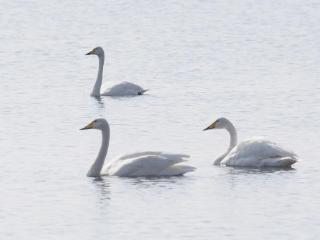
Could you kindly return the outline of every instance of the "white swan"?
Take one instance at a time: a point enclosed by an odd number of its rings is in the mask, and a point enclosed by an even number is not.
[[[184,158],[188,158],[188,155],[176,154],[167,154],[159,152],[143,152],[125,155],[110,161],[106,162],[103,171],[102,169],[106,157],[109,144],[110,134],[110,130],[108,122],[104,119],[100,118],[93,121],[81,130],[90,129],[97,129],[102,131],[102,144],[97,158],[89,170],[87,174],[88,177],[98,177],[103,175],[125,177],[146,177],[151,176],[155,177],[164,176],[179,176],[196,169],[191,166],[180,164],[186,161]]]
[[[104,51],[102,47],[96,47],[91,51],[86,54],[87,55],[97,55],[99,59],[99,66],[97,78],[94,87],[92,91],[91,96],[95,97],[106,96],[126,96],[141,95],[147,91],[141,87],[135,84],[128,82],[122,82],[104,90],[103,92],[99,92],[101,91],[102,80],[103,74],[104,60],[105,56]]]
[[[225,118],[219,118],[213,123],[208,127],[203,130],[216,129],[225,129],[229,132],[230,136],[230,145],[226,153],[220,157],[214,162],[215,166],[220,164],[229,166],[250,167],[262,168],[265,167],[289,167],[293,164],[297,162],[297,155],[290,151],[281,148],[278,144],[259,138],[248,140],[242,142],[237,145],[237,133],[235,128],[229,120]]]

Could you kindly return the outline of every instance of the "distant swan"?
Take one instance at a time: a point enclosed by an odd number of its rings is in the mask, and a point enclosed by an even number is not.
[[[282,148],[277,144],[260,138],[248,140],[242,142],[237,145],[237,135],[236,130],[232,123],[228,119],[224,118],[219,118],[212,124],[203,130],[216,129],[226,129],[229,133],[231,138],[230,141],[230,145],[226,153],[222,155],[222,156],[215,160],[214,164],[216,165],[223,164],[221,165],[244,167],[254,167],[258,168],[271,167],[283,167],[281,168],[289,167],[293,164],[297,162],[297,155],[290,151],[286,150]]]
[[[106,96],[128,96],[141,95],[147,91],[141,87],[135,84],[128,82],[122,82],[111,87],[101,92],[102,78],[103,74],[104,60],[105,56],[103,48],[99,47],[96,47],[91,51],[86,54],[87,55],[97,55],[99,59],[99,66],[97,78],[94,87],[92,91],[91,96],[95,97]]]
[[[179,176],[196,169],[191,166],[180,164],[186,161],[184,158],[188,158],[188,155],[176,154],[167,154],[159,152],[143,152],[125,155],[110,161],[107,161],[102,171],[108,149],[110,136],[110,130],[108,122],[104,118],[100,118],[93,121],[85,127],[79,130],[92,129],[97,129],[102,131],[102,144],[97,158],[89,170],[87,174],[88,177],[98,177],[102,175],[125,177],[142,177]]]

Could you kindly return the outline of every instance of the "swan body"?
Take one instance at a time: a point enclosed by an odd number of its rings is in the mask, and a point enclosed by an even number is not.
[[[105,56],[104,51],[102,47],[96,47],[91,51],[86,54],[87,55],[97,55],[99,60],[99,65],[97,78],[95,84],[91,93],[91,96],[95,97],[106,96],[128,96],[141,95],[147,91],[147,90],[135,84],[128,82],[122,82],[113,86],[108,88],[105,90],[101,92],[101,89],[103,73],[104,62]]]
[[[160,152],[142,152],[123,156],[116,158],[105,165],[100,175],[107,175],[125,177],[156,176],[154,177],[165,176],[173,176],[182,175],[187,172],[195,170],[193,169],[195,168],[185,165],[178,164],[187,161],[184,159],[189,157],[188,155],[178,154],[167,154]]]
[[[219,118],[212,124],[204,130],[215,129],[225,129],[229,132],[230,136],[230,145],[226,153],[220,157],[215,160],[214,165],[222,165],[240,167],[253,167],[257,168],[274,167],[287,168],[298,161],[297,155],[290,151],[283,148],[276,143],[266,140],[262,138],[255,138],[241,142],[242,143],[237,144],[237,135],[236,130],[232,123],[228,119],[224,118]]]
[[[128,82],[123,82],[116,84],[111,87],[108,88],[101,93],[101,96],[130,96],[141,95],[147,91],[148,90],[145,90],[141,87],[135,84]]]
[[[280,147],[279,145],[273,142],[260,138],[257,138],[244,141],[235,146],[221,162],[221,164],[229,166],[252,167],[258,167],[256,168],[267,167],[285,167],[289,166],[293,164],[297,161],[296,158],[297,156],[293,153]]]
[[[130,177],[150,177],[173,176],[178,176],[194,170],[196,168],[182,163],[190,156],[182,154],[173,154],[151,151],[129,154],[118,157],[110,161],[108,161],[104,164],[109,144],[110,134],[110,130],[108,122],[104,119],[100,118],[95,120],[80,130],[91,129],[97,129],[101,130],[102,136],[102,144],[97,159],[92,165],[87,174],[88,177],[97,177],[105,175],[109,176]]]

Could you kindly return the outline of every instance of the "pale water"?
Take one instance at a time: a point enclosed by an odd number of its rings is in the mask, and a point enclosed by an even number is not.
[[[320,161],[319,141],[320,115],[320,3],[316,0],[259,1],[255,0],[233,1],[229,0],[145,1],[114,0],[106,1],[0,1],[0,75],[1,79],[0,112],[1,171],[0,180],[0,239],[228,239],[317,239],[320,233]],[[86,177],[86,172],[96,156],[100,143],[100,134],[95,130],[83,132],[78,130],[96,117],[106,117],[111,125],[111,143],[108,158],[132,151],[158,150],[191,154],[190,163],[199,169],[183,177],[155,179],[131,179],[112,177],[96,180]],[[225,131],[201,131],[221,115],[230,118],[237,127],[240,139],[256,136],[265,136],[295,151],[302,160],[290,171],[263,171],[217,167],[212,165],[215,158],[226,150],[229,139]],[[98,60],[93,56],[84,55],[98,45],[103,46],[107,53],[104,81],[131,81],[151,90],[147,95],[133,98],[102,98],[99,102],[89,96],[96,77]]]

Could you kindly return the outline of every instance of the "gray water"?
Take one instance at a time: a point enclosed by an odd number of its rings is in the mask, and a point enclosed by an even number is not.
[[[302,0],[264,1],[252,0],[236,1],[228,0],[146,1],[113,0],[105,1],[0,1],[0,75],[1,79],[0,112],[1,171],[0,180],[0,239],[254,239],[317,239],[320,233],[320,212],[319,207],[320,189],[319,144],[320,112],[320,67],[320,3],[316,0]],[[86,177],[86,172],[96,156],[100,142],[100,134],[96,131],[78,131],[96,117],[105,117],[111,125],[111,141],[108,158],[136,151],[157,150],[191,154],[190,163],[199,169],[183,177],[152,179],[107,177],[97,180]],[[212,166],[214,159],[225,151],[229,140],[225,131],[200,131],[221,116],[229,117],[237,127],[240,140],[255,136],[264,136],[296,152],[302,160],[290,171],[263,171]],[[147,95],[132,98],[103,98],[99,101],[89,96],[96,77],[98,61],[96,57],[83,55],[98,45],[103,46],[107,54],[104,81],[131,81],[151,90]]]

